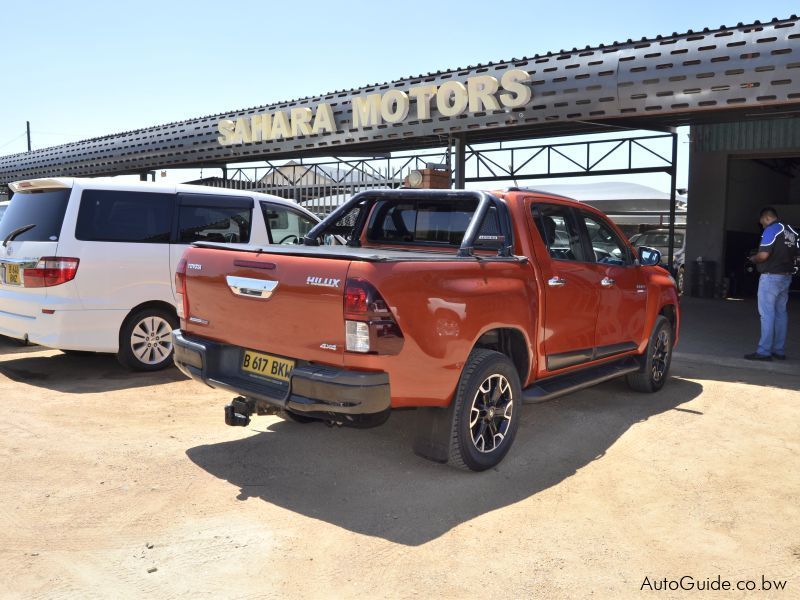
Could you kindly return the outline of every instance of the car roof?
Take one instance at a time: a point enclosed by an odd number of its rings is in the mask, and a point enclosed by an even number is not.
[[[116,190],[121,191],[145,191],[153,193],[190,193],[237,197],[245,196],[260,200],[297,208],[306,213],[313,214],[297,202],[269,194],[255,191],[185,184],[121,180],[117,178],[67,178],[57,177],[16,181],[10,185],[15,192],[33,189],[68,188]]]

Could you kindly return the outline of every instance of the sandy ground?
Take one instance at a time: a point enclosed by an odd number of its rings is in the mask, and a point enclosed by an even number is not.
[[[433,597],[440,598],[631,597],[654,595],[642,583],[687,577],[736,581],[789,580],[785,592],[734,592],[732,597],[800,597],[800,377],[677,362],[665,390],[654,396],[635,395],[621,382],[611,382],[551,403],[526,406],[516,445],[499,468],[482,474],[463,473],[420,459],[409,452],[414,413],[397,412],[384,427],[370,430],[331,429],[321,424],[302,425],[262,416],[245,429],[224,426],[222,408],[229,396],[186,380],[175,369],[149,376],[126,373],[110,356],[74,357],[39,348],[24,348],[0,337],[0,565],[0,597],[309,598]],[[658,598],[694,595],[687,592],[660,592]]]

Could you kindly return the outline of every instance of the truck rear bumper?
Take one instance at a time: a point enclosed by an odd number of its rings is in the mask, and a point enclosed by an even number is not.
[[[350,370],[323,365],[299,364],[294,367],[288,384],[274,383],[263,378],[251,377],[240,371],[242,348],[185,335],[179,328],[173,331],[175,365],[186,375],[213,388],[222,389],[283,409],[308,416],[323,419],[339,418],[344,421],[360,421],[359,417],[374,417],[376,421],[389,412],[391,403],[388,373]]]

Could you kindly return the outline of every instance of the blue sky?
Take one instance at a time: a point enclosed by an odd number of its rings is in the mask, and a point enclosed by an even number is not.
[[[448,68],[661,34],[789,16],[800,11],[797,2],[691,1],[539,2],[415,1],[264,2],[231,0],[224,2],[119,1],[105,2],[5,1],[0,9],[2,45],[0,68],[4,81],[0,101],[0,156],[26,150],[25,121],[30,119],[34,149],[199,116],[345,89]]]

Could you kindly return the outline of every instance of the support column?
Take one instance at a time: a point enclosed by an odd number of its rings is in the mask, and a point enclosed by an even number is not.
[[[674,272],[674,245],[676,202],[677,170],[677,164],[678,138],[677,133],[672,132],[672,152],[671,169],[670,173],[671,177],[670,194],[670,212],[669,235],[668,258],[668,268],[670,272]]]
[[[455,161],[453,177],[453,184],[456,189],[465,189],[465,183],[466,141],[466,134],[453,134],[452,138],[455,156]]]

